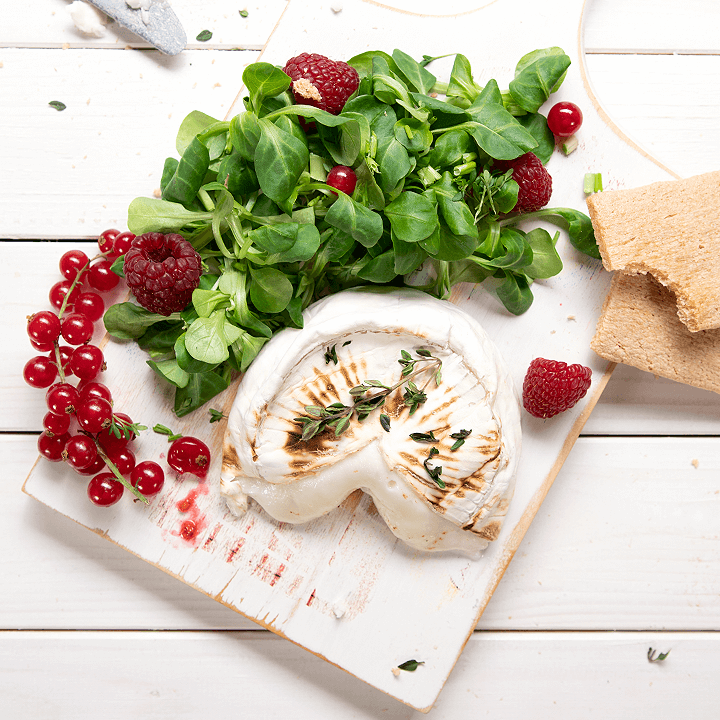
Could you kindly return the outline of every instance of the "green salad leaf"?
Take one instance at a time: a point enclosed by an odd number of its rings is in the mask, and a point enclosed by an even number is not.
[[[167,317],[148,312],[130,301],[109,307],[104,319],[108,332],[118,339],[134,340],[149,353],[152,370],[176,388],[175,413],[184,416],[229,386],[233,373],[245,371],[275,331],[302,327],[304,309],[319,297],[361,284],[408,285],[445,298],[456,283],[492,280],[490,290],[511,314],[522,314],[533,304],[532,284],[561,272],[562,260],[557,248],[560,231],[553,236],[538,223],[557,225],[577,251],[599,258],[590,218],[572,208],[545,208],[533,213],[515,212],[520,187],[503,164],[531,151],[545,164],[554,151],[554,139],[539,109],[561,85],[571,61],[561,48],[551,47],[529,52],[520,59],[505,90],[493,77],[478,85],[469,58],[457,53],[447,82],[440,82],[429,68],[436,58],[424,56],[420,62],[401,50],[365,52],[349,60],[360,76],[359,86],[338,115],[293,101],[290,78],[279,67],[263,62],[249,64],[243,72],[244,110],[226,122],[193,110],[181,123],[176,140],[177,157],[165,160],[159,198],[136,197],[129,205],[128,228],[134,233],[177,232],[189,240],[202,257],[205,270],[186,310]],[[346,193],[326,183],[335,165],[349,166],[357,177],[354,189]],[[114,266],[122,273],[121,259]]]

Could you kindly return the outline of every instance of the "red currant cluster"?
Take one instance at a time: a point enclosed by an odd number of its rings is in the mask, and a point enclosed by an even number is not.
[[[137,463],[130,444],[138,431],[146,428],[136,425],[126,414],[114,412],[111,390],[95,378],[106,368],[103,353],[99,347],[89,344],[94,332],[94,323],[102,317],[105,309],[101,293],[111,291],[120,279],[111,269],[112,261],[127,251],[135,237],[132,233],[107,229],[98,239],[100,254],[91,260],[81,250],[70,250],[60,258],[59,269],[65,279],[53,285],[48,296],[56,311],[44,310],[29,316],[27,330],[32,346],[43,354],[32,358],[26,363],[23,373],[26,382],[34,388],[47,388],[46,401],[48,411],[43,420],[43,430],[38,440],[38,449],[41,455],[53,462],[64,461],[81,475],[92,476],[87,491],[91,501],[98,506],[110,506],[119,500],[126,488],[143,501],[160,491],[164,483],[164,470],[152,460]],[[73,374],[78,379],[77,386],[68,381]],[[82,291],[85,280],[92,290]]]

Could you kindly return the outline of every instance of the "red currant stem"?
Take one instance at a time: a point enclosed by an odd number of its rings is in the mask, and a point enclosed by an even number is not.
[[[119,482],[145,504],[149,504],[149,500],[141,493],[128,481],[127,481],[119,471],[117,467],[109,458],[96,439],[94,439],[98,453],[115,476],[118,482]]]
[[[88,269],[91,263],[100,258],[105,258],[108,253],[99,253],[99,254],[90,259],[77,274],[64,297],[60,308],[58,314],[59,319],[62,319],[63,313],[66,308],[69,298],[72,292],[81,280],[83,276]]]
[[[56,339],[53,344],[54,345],[55,361],[57,368],[58,373],[61,383],[65,383],[66,379],[63,368],[60,354],[59,349],[59,343]]]

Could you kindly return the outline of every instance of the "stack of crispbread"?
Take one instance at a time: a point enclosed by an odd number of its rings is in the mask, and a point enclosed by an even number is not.
[[[720,393],[720,171],[683,180],[660,182],[630,190],[607,191],[588,196],[587,203],[604,266],[615,273],[591,346],[601,357],[633,366],[684,383]]]

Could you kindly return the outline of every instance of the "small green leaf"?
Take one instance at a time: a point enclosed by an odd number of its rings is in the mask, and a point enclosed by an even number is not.
[[[287,307],[293,295],[293,286],[286,275],[278,269],[269,267],[257,269],[251,266],[250,270],[251,280],[249,292],[252,301],[256,308],[262,312],[271,313],[279,313]]]
[[[53,100],[48,103],[49,106],[57,110],[58,111],[62,111],[66,109],[66,105],[62,102],[61,101]]]
[[[225,415],[220,411],[212,408],[209,410],[210,418],[210,424],[218,422],[225,418]]]
[[[414,672],[419,666],[424,664],[424,661],[419,661],[412,659],[401,663],[397,666],[399,670],[410,672]]]
[[[196,36],[196,40],[200,42],[207,42],[212,38],[213,34],[210,30],[203,30]]]

